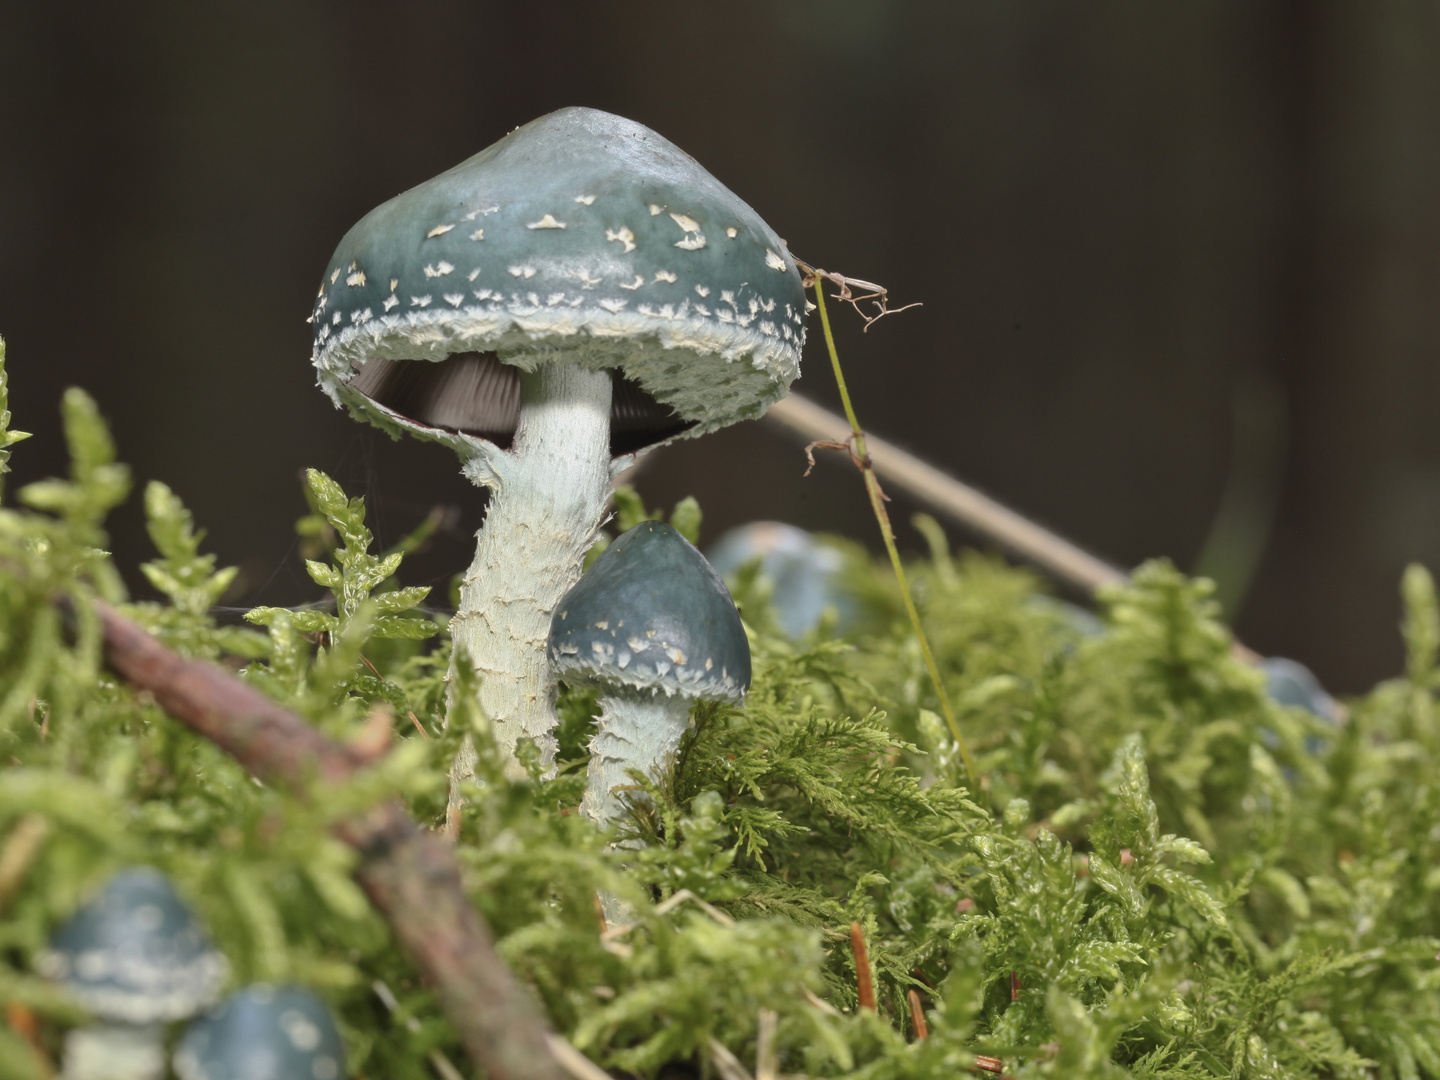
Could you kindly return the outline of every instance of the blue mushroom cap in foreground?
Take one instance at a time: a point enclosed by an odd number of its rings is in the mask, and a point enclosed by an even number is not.
[[[329,1010],[313,993],[301,987],[277,987],[257,983],[232,995],[213,1013],[189,1025],[175,1053],[175,1071],[182,1080],[339,1080],[344,1074],[343,1044]]]
[[[575,684],[662,691],[692,699],[742,701],[751,679],[749,644],[737,610],[723,582],[701,553],[669,525],[648,520],[627,531],[599,556],[582,579],[559,601],[552,619],[548,653],[559,677]]]
[[[122,871],[53,935],[49,948],[37,958],[37,967],[44,976],[62,982],[77,1000],[102,1019],[138,1025],[165,1022],[189,1017],[215,1000],[229,971],[225,957],[214,949],[194,915],[161,872],[141,866]]]
[[[313,356],[323,389],[371,421],[465,448],[450,408],[437,408],[429,420],[375,397],[378,377],[363,368],[484,353],[526,371],[559,355],[593,368],[619,369],[678,419],[665,433],[695,435],[764,413],[798,375],[806,307],[800,274],[784,243],[759,215],[674,144],[641,124],[593,109],[568,107],[526,124],[468,160],[375,208],[346,234],[330,260],[312,310]],[[492,364],[474,378],[495,386],[479,395],[498,393],[505,373]]]

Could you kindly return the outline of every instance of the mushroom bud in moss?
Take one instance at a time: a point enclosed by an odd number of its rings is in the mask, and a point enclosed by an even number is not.
[[[53,936],[48,949],[37,958],[38,971],[63,984],[73,997],[102,1023],[74,1030],[66,1038],[64,1080],[150,1080],[164,1074],[163,1024],[190,1017],[215,1001],[229,970],[225,957],[214,949],[192,913],[160,872],[149,868],[132,868],[116,874],[96,898],[78,910]]]
[[[343,1045],[331,1014],[322,1001],[304,987],[255,984],[232,995],[214,1012],[193,1022],[185,1031],[174,1056],[175,1071],[180,1080],[340,1080],[344,1075]]]
[[[513,746],[522,735],[536,740],[547,767],[553,760],[554,684],[544,647],[552,609],[575,580],[601,521],[613,478],[640,450],[674,438],[695,436],[764,413],[798,375],[805,303],[799,273],[782,240],[745,204],[681,150],[643,125],[595,110],[569,107],[525,125],[463,163],[376,208],[345,235],[325,272],[311,318],[320,384],[336,402],[393,433],[405,432],[448,445],[460,453],[465,473],[492,494],[452,627],[457,657],[468,656],[481,677],[480,701],[514,773]]]
[[[749,643],[731,595],[703,555],[669,525],[648,520],[627,531],[598,557],[581,580],[562,599],[551,620],[549,654],[559,677],[572,684],[599,687],[601,710],[594,735],[582,812],[602,826],[624,816],[623,788],[633,785],[629,770],[652,776],[672,762],[688,724],[691,706],[698,700],[742,702],[751,676]]]

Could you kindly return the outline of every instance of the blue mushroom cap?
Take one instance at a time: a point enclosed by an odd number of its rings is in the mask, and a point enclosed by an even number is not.
[[[749,643],[728,589],[702,554],[670,525],[647,520],[625,533],[600,555],[577,584],[556,604],[548,644],[552,664],[560,678],[575,684],[657,691],[693,699],[742,701],[751,679]]]
[[[466,161],[375,208],[346,234],[330,260],[312,310],[313,356],[323,389],[367,419],[465,449],[453,406],[430,401],[425,416],[414,416],[389,400],[390,375],[365,374],[364,367],[474,357],[467,395],[494,399],[488,412],[504,411],[506,365],[528,369],[559,356],[595,368],[616,368],[675,418],[660,434],[697,434],[762,414],[798,375],[806,307],[800,274],[782,239],[749,207],[678,147],[643,125],[593,109],[567,107],[524,125]]]
[[[707,556],[712,566],[722,575],[731,574],[758,557],[761,562],[761,572],[773,585],[772,604],[779,623],[790,637],[799,638],[819,622],[826,608],[835,608],[842,626],[855,616],[855,601],[843,591],[840,580],[845,559],[840,551],[820,541],[814,534],[792,525],[773,521],[756,521],[728,530],[708,549]]]
[[[214,1001],[229,971],[225,957],[214,949],[195,917],[161,872],[141,866],[122,871],[53,935],[49,948],[37,958],[37,968],[46,976],[61,982],[88,1010],[107,1020],[139,1025],[170,1021],[190,1016]]]
[[[186,1029],[173,1059],[180,1080],[339,1080],[344,1074],[344,1055],[340,1035],[328,1009],[313,993],[301,987],[255,984],[232,995],[213,1013],[197,1020]]]
[[[1297,661],[1282,657],[1268,657],[1259,664],[1267,679],[1267,695],[1281,705],[1301,708],[1330,723],[1338,723],[1340,711],[1335,699],[1326,692],[1316,676],[1305,666]]]

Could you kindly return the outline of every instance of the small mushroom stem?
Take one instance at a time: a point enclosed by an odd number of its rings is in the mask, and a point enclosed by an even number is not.
[[[625,790],[635,784],[628,774],[633,769],[649,777],[673,760],[689,723],[691,701],[680,694],[637,690],[601,696],[596,734],[592,737],[586,790],[581,803],[581,812],[602,827],[621,819],[625,813]]]
[[[159,1080],[165,1072],[164,1029],[160,1024],[146,1025],[111,1024],[71,1030],[66,1038],[61,1080]]]
[[[581,575],[584,556],[592,544],[603,515],[611,484],[609,431],[612,379],[608,370],[590,370],[574,362],[550,361],[522,374],[520,418],[512,449],[475,464],[478,477],[493,489],[474,560],[462,583],[459,609],[451,625],[455,649],[451,667],[467,654],[480,677],[479,704],[491,723],[509,775],[518,780],[525,775],[514,754],[521,737],[534,739],[547,770],[554,763],[555,683],[546,648],[553,607]]]

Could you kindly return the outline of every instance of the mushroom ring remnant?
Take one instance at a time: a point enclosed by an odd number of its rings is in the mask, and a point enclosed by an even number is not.
[[[625,808],[619,789],[632,785],[630,769],[650,776],[670,765],[689,722],[690,706],[699,699],[742,703],[751,677],[750,649],[743,625],[727,588],[700,552],[669,525],[651,521],[636,525],[605,550],[561,601],[552,618],[549,645],[550,658],[559,677],[571,683],[599,687],[601,711],[594,736],[582,813],[603,826],[621,819]]]
[[[453,447],[467,475],[493,492],[452,628],[456,657],[468,656],[481,677],[480,702],[514,774],[513,746],[522,735],[535,739],[547,767],[553,761],[554,682],[543,648],[554,604],[576,579],[603,515],[613,476],[644,448],[760,416],[798,376],[806,307],[799,272],[784,243],[758,215],[680,149],[642,125],[595,110],[570,107],[521,127],[477,155],[373,210],[343,237],[323,277],[311,316],[320,386],[360,418]]]

